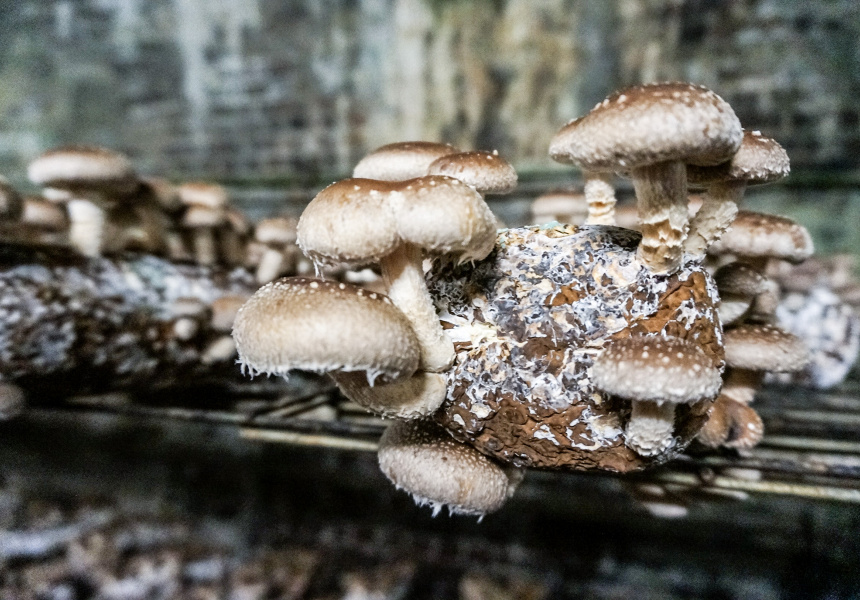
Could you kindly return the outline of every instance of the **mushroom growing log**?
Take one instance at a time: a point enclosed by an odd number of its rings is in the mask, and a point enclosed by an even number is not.
[[[39,249],[3,244],[0,248],[0,317],[5,325],[0,333],[0,380],[22,387],[25,392],[37,391],[48,396],[169,387],[197,376],[225,380],[241,381],[238,368],[228,368],[232,360],[203,365],[199,359],[207,344],[221,335],[202,319],[199,330],[190,336],[176,335],[174,308],[180,299],[194,299],[207,307],[220,297],[233,294],[250,295],[256,285],[251,274],[243,270],[229,271],[177,264],[149,255],[127,255],[121,258],[85,258],[61,249]]]

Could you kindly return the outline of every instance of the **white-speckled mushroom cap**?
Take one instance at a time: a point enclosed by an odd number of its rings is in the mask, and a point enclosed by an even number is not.
[[[137,176],[129,159],[121,153],[104,148],[91,146],[63,146],[46,151],[28,165],[28,177],[36,185],[67,190],[93,190],[122,193],[128,193],[137,186]]]
[[[404,182],[400,191],[392,196],[390,202],[396,221],[400,238],[434,254],[455,254],[461,262],[483,259],[493,250],[497,229],[497,220],[481,196],[471,187],[457,179],[444,176],[427,176]]]
[[[364,157],[354,168],[353,177],[389,181],[399,181],[416,178],[428,174],[428,169],[431,163],[443,156],[460,152],[457,148],[448,144],[422,141],[412,141],[394,143],[382,146]]]
[[[503,194],[511,193],[516,187],[518,178],[514,167],[507,161],[499,156],[497,151],[490,152],[482,151],[472,151],[446,155],[439,158],[430,165],[427,171],[427,175],[444,175],[458,179],[474,188],[480,193]]]
[[[722,266],[714,274],[714,279],[721,295],[730,295],[751,298],[767,290],[767,278],[758,271],[750,266],[740,262],[733,262]]]
[[[321,279],[296,277],[277,280],[262,287],[239,309],[234,322],[233,333],[241,364],[253,372],[284,375],[293,368],[318,372],[339,371],[366,371],[371,384],[380,376],[392,381],[409,376],[417,369],[420,351],[417,340],[407,320],[386,296],[351,285]]]
[[[442,176],[427,176],[399,182],[388,182],[365,179],[348,179],[332,184],[319,193],[303,212],[298,225],[298,244],[307,255],[319,264],[349,264],[355,266],[375,262],[392,252],[403,242],[412,243],[427,252],[439,254],[452,253],[459,255],[462,260],[482,259],[492,250],[496,233],[496,220],[486,203],[474,189],[456,179]]]
[[[570,122],[555,135],[550,144],[550,157],[559,162],[573,164],[590,171],[623,171],[641,166],[680,159],[689,164],[715,165],[730,159],[740,146],[743,134],[740,122],[729,104],[709,89],[688,83],[673,82],[633,86],[614,93],[584,116]]]
[[[725,359],[727,366],[740,369],[779,372],[791,372],[800,370],[809,362],[809,352],[803,341],[798,337],[775,326],[767,324],[744,324],[724,331]]]
[[[688,165],[687,170],[688,185],[702,187],[719,181],[743,181],[750,185],[769,183],[787,176],[790,171],[790,160],[784,148],[773,139],[763,135],[758,131],[744,131],[743,140],[739,149],[730,160],[715,166],[702,166]]]
[[[794,263],[802,262],[813,254],[814,248],[810,234],[803,226],[785,217],[749,211],[739,211],[735,219],[720,239],[713,243],[708,251],[713,255],[730,254],[743,257],[756,257],[782,259]]]
[[[398,489],[403,489],[411,494],[419,505],[427,504],[434,508],[434,513],[446,505],[452,514],[481,515],[499,510],[508,497],[509,479],[503,468],[471,446],[456,441],[441,427],[430,421],[393,422],[381,437],[378,455],[381,470]]]
[[[310,202],[301,215],[297,228],[297,242],[303,252],[317,264],[332,265],[343,264],[359,266],[378,261],[382,257],[394,251],[400,242],[395,217],[389,205],[389,199],[392,193],[399,189],[399,183],[359,178],[340,180],[326,187]]]
[[[183,204],[190,207],[197,206],[201,206],[216,209],[222,209],[229,203],[229,196],[226,188],[218,184],[209,182],[201,182],[187,182],[182,184],[177,187],[177,191]]]
[[[713,362],[699,347],[682,339],[656,336],[631,336],[608,343],[594,361],[592,372],[594,384],[604,392],[634,401],[668,402],[678,404],[695,402],[715,397],[722,384],[720,371]]]

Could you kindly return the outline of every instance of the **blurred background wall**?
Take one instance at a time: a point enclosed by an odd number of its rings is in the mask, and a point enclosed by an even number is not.
[[[22,185],[26,163],[45,148],[64,143],[102,144],[129,152],[142,172],[180,178],[210,177],[246,187],[300,184],[311,187],[344,175],[366,151],[388,142],[409,139],[443,140],[468,148],[498,149],[525,174],[561,169],[545,156],[550,137],[559,127],[623,85],[678,78],[707,85],[729,100],[745,125],[779,139],[792,157],[793,175],[786,188],[760,201],[796,216],[812,188],[823,193],[804,222],[835,249],[860,248],[860,236],[832,222],[832,211],[860,220],[857,168],[860,142],[860,4],[854,0],[622,0],[19,0],[0,4],[0,172]]]

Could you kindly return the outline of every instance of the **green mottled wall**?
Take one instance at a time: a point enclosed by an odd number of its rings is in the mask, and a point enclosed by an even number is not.
[[[801,190],[783,193],[788,209],[816,213],[802,220],[826,223],[818,202],[806,209],[800,201],[813,177],[821,186],[841,182],[826,198],[844,223],[853,214],[860,136],[860,3],[853,0],[618,0],[20,0],[0,4],[0,171],[20,184],[27,161],[47,147],[63,143],[96,143],[120,148],[132,156],[142,171],[180,178],[206,176],[257,188],[302,183],[312,186],[346,172],[365,151],[388,141],[419,138],[450,141],[465,147],[498,148],[524,172],[540,173],[560,169],[546,157],[547,142],[560,125],[585,111],[611,91],[628,83],[683,78],[710,86],[732,103],[745,125],[775,137],[788,148]]]

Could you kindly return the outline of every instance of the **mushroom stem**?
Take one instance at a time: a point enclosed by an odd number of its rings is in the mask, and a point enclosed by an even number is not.
[[[451,366],[455,355],[453,343],[444,332],[439,321],[432,299],[427,289],[422,264],[421,248],[413,244],[404,243],[395,251],[382,258],[380,264],[383,280],[387,288],[389,298],[404,314],[412,326],[421,347],[421,362],[420,369],[433,372],[443,372]]]
[[[637,252],[638,258],[652,271],[659,274],[669,274],[677,270],[682,261],[683,247],[688,225],[686,171],[685,165],[678,161],[669,161],[635,168],[631,171],[641,223],[643,237]]]
[[[256,271],[256,282],[262,285],[276,279],[282,271],[284,263],[284,252],[270,247],[265,250],[261,258]]]
[[[588,208],[588,214],[585,225],[616,225],[615,214],[616,197],[614,187],[611,183],[611,173],[589,171],[584,174],[585,178],[584,192]]]
[[[106,219],[105,211],[93,201],[85,198],[72,198],[67,203],[67,209],[70,223],[69,240],[73,247],[85,256],[92,258],[99,257],[103,247],[105,223]]]
[[[690,222],[689,234],[684,243],[684,251],[700,258],[704,257],[709,246],[721,237],[731,224],[736,216],[747,185],[747,181],[726,181],[711,184],[699,210]]]
[[[209,228],[201,228],[193,229],[193,236],[194,258],[197,263],[204,266],[211,266],[217,263],[217,253],[215,236],[213,230]]]
[[[654,456],[662,453],[673,446],[675,442],[673,435],[674,425],[675,405],[669,402],[633,401],[631,416],[626,428],[626,445],[642,456]]]

